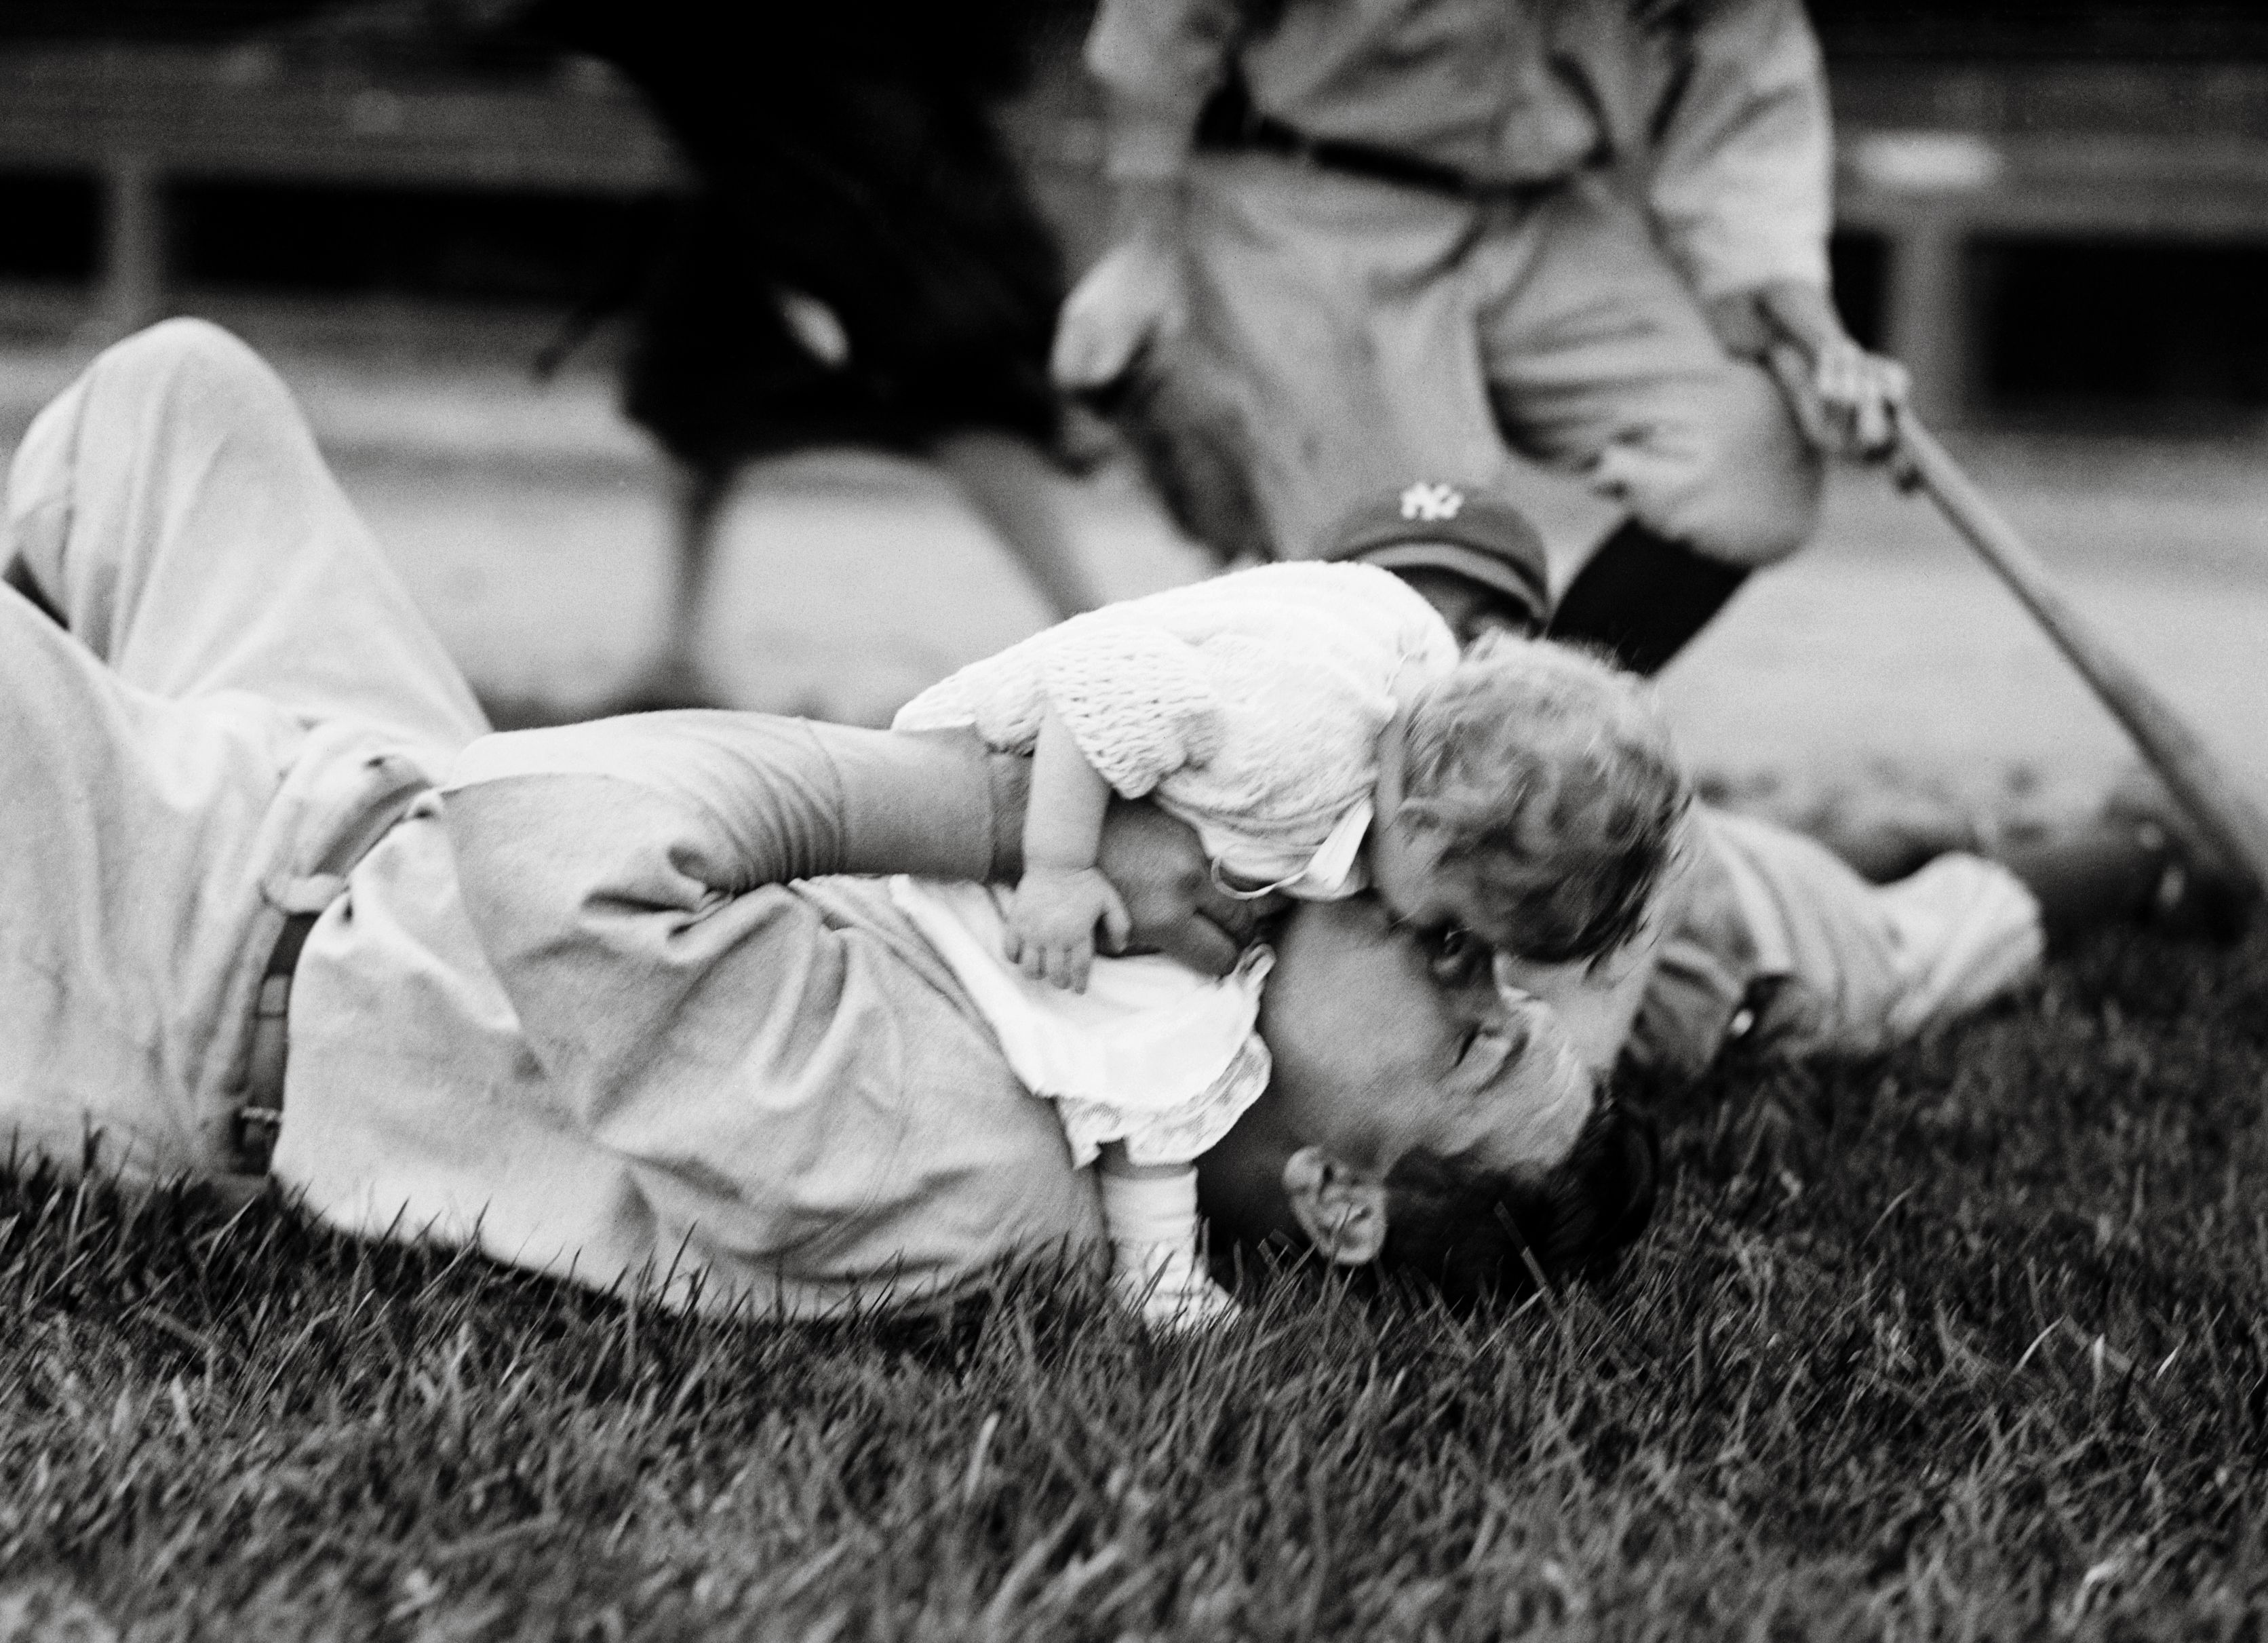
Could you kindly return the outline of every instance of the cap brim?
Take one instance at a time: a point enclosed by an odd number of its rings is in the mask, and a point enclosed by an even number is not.
[[[1493,555],[1462,544],[1436,541],[1395,542],[1362,550],[1357,555],[1363,562],[1390,571],[1432,569],[1445,571],[1487,586],[1527,611],[1534,623],[1541,627],[1549,616],[1548,590]]]

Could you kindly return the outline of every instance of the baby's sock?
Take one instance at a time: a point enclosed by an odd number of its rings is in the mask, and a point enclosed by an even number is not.
[[[1211,1279],[1199,1254],[1196,1170],[1192,1168],[1167,1175],[1132,1176],[1101,1172],[1102,1206],[1113,1248],[1112,1290],[1124,1303],[1135,1307],[1151,1327],[1174,1331],[1201,1330],[1234,1316],[1238,1304]]]

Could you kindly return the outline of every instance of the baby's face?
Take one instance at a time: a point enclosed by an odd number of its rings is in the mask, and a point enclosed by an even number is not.
[[[1583,1065],[1602,1072],[1613,1066],[1658,950],[1655,914],[1633,936],[1609,952],[1584,959],[1547,963],[1518,956],[1518,930],[1497,926],[1485,912],[1491,903],[1469,866],[1443,860],[1429,828],[1387,823],[1373,829],[1370,863],[1376,893],[1399,926],[1425,950],[1437,978],[1453,985],[1490,982],[1507,1009],[1518,1013],[1534,1006],[1556,1022]]]
[[[1425,932],[1462,932],[1484,948],[1506,947],[1517,932],[1492,927],[1484,911],[1490,899],[1469,866],[1443,860],[1436,832],[1403,816],[1386,821],[1374,828],[1370,851],[1370,866],[1374,888],[1399,924]]]
[[[1367,851],[1373,887],[1397,923],[1413,925],[1422,924],[1418,902],[1430,895],[1431,869],[1438,859],[1438,852],[1426,849],[1426,840],[1381,808],[1372,828]]]

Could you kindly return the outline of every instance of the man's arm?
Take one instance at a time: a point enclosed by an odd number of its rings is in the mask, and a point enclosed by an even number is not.
[[[1814,444],[1851,454],[1872,454],[1888,447],[1894,410],[1905,402],[1909,385],[1903,366],[1862,350],[1845,332],[1830,300],[1826,247],[1831,223],[1832,138],[1822,61],[1799,0],[1702,0],[1690,45],[1690,71],[1668,114],[1653,168],[1650,203],[1668,242],[1702,298],[1712,327],[1729,353],[1772,365]]]
[[[1030,761],[988,752],[971,733],[880,732],[752,713],[691,712],[641,716],[484,738],[462,755],[445,791],[444,814],[466,900],[490,952],[564,940],[592,917],[647,918],[641,940],[705,915],[728,898],[771,884],[833,873],[893,873],[1005,882],[1019,876]],[[1217,890],[1194,833],[1145,806],[1114,805],[1105,823],[1100,864],[1128,901],[1135,945],[1167,952],[1209,973],[1226,973],[1252,932],[1256,910]]]
[[[1015,876],[1028,761],[990,754],[968,733],[895,734],[749,714],[678,712],[484,738],[465,751],[443,792],[441,821],[454,856],[460,903],[529,1045],[562,1094],[596,1120],[624,1093],[650,1083],[658,1057],[674,1057],[696,1084],[704,1078],[703,1047],[732,1041],[749,1010],[790,1003],[831,975],[826,920],[807,906],[761,893],[793,879],[839,873],[910,873],[967,880]],[[1150,819],[1129,836],[1119,823],[1106,826],[1101,865],[1125,888],[1138,940],[1221,971],[1235,961],[1222,910],[1208,910],[1203,853],[1189,829],[1141,807]],[[776,930],[807,930],[810,939],[774,940]]]
[[[1181,190],[1199,114],[1225,77],[1241,20],[1236,0],[1105,0],[1086,48],[1087,65],[1103,89],[1104,170],[1115,194],[1112,245],[1065,300],[1051,364],[1056,380],[1068,391],[1101,389],[1124,375],[1148,347],[1168,341],[1185,321],[1185,302],[1181,266]]]
[[[1655,112],[1660,133],[1652,160],[1648,193],[1652,211],[1672,253],[1705,303],[1786,282],[1827,287],[1826,243],[1831,225],[1831,133],[1820,51],[1798,0],[1699,0],[1686,47],[1687,64],[1670,107]]]
[[[1136,188],[1177,181],[1185,169],[1200,112],[1222,82],[1242,25],[1241,9],[1235,0],[1103,0],[1086,47],[1086,65],[1104,91],[1106,114],[1104,170],[1114,186]]]
[[[696,900],[822,874],[909,873],[948,878],[990,878],[1015,856],[1014,831],[997,828],[1005,799],[1021,815],[1021,762],[988,754],[971,734],[905,735],[758,714],[687,711],[483,737],[461,755],[444,792],[448,828],[461,867],[476,868],[505,854],[522,866],[513,881],[554,876],[526,869],[539,858],[607,878],[631,859],[660,851],[683,884],[662,899]]]

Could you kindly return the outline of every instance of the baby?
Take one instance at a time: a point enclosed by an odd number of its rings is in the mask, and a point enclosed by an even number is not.
[[[1527,978],[1592,963],[1628,946],[1640,928],[1690,799],[1686,783],[1644,687],[1584,652],[1491,634],[1462,655],[1443,617],[1402,578],[1373,564],[1308,562],[1246,570],[1076,617],[954,674],[909,703],[895,722],[902,731],[972,726],[990,746],[1033,755],[1022,877],[1011,897],[902,882],[900,897],[968,985],[1026,1083],[1055,1101],[1079,1161],[1099,1158],[1117,1288],[1155,1322],[1202,1324],[1233,1307],[1205,1273],[1197,1250],[1194,1166],[1266,1086],[1268,1055],[1252,1026],[1270,954],[1256,947],[1233,976],[1211,983],[1157,958],[1114,958],[1130,925],[1123,900],[1096,864],[1103,816],[1113,795],[1147,799],[1193,828],[1231,894],[1331,899],[1370,889],[1469,980],[1487,984],[1491,969]]]

